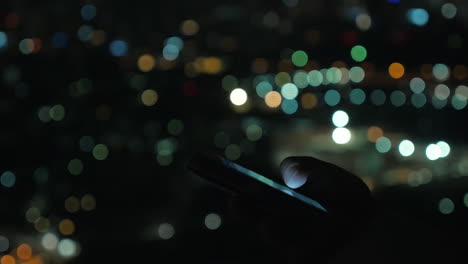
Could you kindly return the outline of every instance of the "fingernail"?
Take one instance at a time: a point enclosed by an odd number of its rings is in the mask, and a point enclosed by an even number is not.
[[[295,163],[293,163],[286,166],[285,167],[282,172],[284,181],[287,186],[293,189],[299,188],[300,187],[305,184],[307,180],[307,176],[303,173],[300,172],[299,168],[299,164]]]

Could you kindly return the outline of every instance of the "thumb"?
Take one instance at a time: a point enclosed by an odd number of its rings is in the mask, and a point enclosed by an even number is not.
[[[312,157],[299,156],[297,157],[288,157],[281,162],[281,176],[286,185],[307,196],[318,201],[322,204],[332,213],[343,215],[361,215],[371,213],[374,203],[370,191],[366,185],[361,179],[349,172],[335,165]]]

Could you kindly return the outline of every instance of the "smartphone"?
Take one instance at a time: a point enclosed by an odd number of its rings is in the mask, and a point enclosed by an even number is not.
[[[281,206],[285,206],[289,209],[294,208],[298,210],[305,210],[314,212],[317,214],[325,214],[329,212],[321,203],[273,180],[247,168],[227,159],[221,155],[209,152],[195,154],[188,165],[189,169],[199,176],[218,186],[235,194],[250,197],[253,201],[266,208],[277,209]]]

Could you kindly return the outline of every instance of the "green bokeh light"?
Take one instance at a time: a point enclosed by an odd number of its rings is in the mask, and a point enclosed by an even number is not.
[[[72,175],[79,175],[82,173],[83,169],[83,164],[81,160],[79,159],[73,159],[71,160],[70,160],[67,167],[69,171]]]
[[[386,96],[384,92],[381,90],[374,90],[371,94],[370,98],[372,103],[375,105],[379,106],[384,104],[386,100]]]
[[[54,106],[50,108],[49,112],[50,118],[54,120],[55,121],[60,121],[64,119],[65,115],[65,109],[62,105],[58,104],[60,105],[54,105]]]
[[[444,198],[440,200],[438,206],[440,214],[441,213],[446,215],[449,214],[453,213],[455,209],[455,205],[451,199],[447,198]]]
[[[109,151],[107,146],[103,144],[97,144],[93,149],[92,153],[95,159],[98,160],[103,160],[107,159],[108,155],[109,155]]]
[[[235,144],[230,144],[232,145],[228,145],[225,150],[225,156],[230,160],[236,160],[240,158],[241,154],[241,150],[239,146]]]
[[[302,67],[306,65],[308,61],[308,57],[307,53],[301,50],[297,50],[299,51],[295,51],[292,55],[291,58],[293,64],[298,67]]]
[[[303,88],[307,87],[309,83],[308,82],[308,77],[306,72],[302,71],[298,71],[294,74],[293,79],[293,81],[295,85],[299,88]]]
[[[361,62],[365,60],[367,56],[367,52],[366,48],[360,45],[355,45],[351,50],[351,57],[357,62]]]
[[[296,98],[299,92],[297,86],[291,83],[286,83],[288,84],[283,85],[281,89],[281,93],[284,98],[287,99],[291,99],[289,100]]]
[[[259,140],[262,136],[263,134],[263,130],[259,125],[255,124],[250,124],[246,129],[246,133],[247,139],[251,141],[255,141]]]

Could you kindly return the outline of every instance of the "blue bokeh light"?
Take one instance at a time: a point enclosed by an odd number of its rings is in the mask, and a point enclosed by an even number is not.
[[[413,9],[409,9],[407,15],[409,22],[415,25],[419,26],[423,26],[427,24],[429,19],[429,14],[425,9],[419,8],[415,8]]]
[[[0,48],[3,48],[7,46],[8,40],[6,33],[2,32],[0,32]]]
[[[88,21],[93,19],[94,17],[95,19],[97,9],[96,8],[95,6],[89,4],[84,6],[81,9],[81,15],[83,19]]]
[[[110,54],[111,52],[112,56],[119,57],[127,55],[128,51],[128,45],[126,41],[120,40],[115,40],[111,42],[109,46]]]

